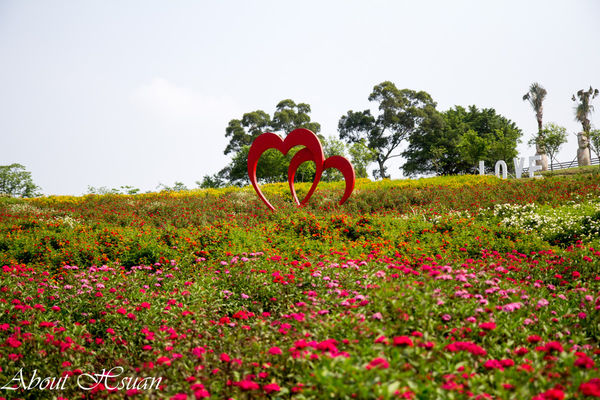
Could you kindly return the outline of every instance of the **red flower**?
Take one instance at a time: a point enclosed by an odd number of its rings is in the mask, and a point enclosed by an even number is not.
[[[369,370],[374,368],[385,369],[389,368],[389,365],[388,361],[384,358],[375,358],[365,367],[368,371]]]
[[[270,383],[263,386],[263,391],[264,389],[267,394],[274,392],[276,392],[280,391],[280,388],[278,384],[274,383]]]
[[[162,356],[158,358],[156,362],[160,365],[163,364],[169,366],[171,365],[171,361],[170,358],[163,356]]]
[[[513,352],[517,355],[524,355],[528,353],[529,351],[528,349],[524,347],[521,347],[517,349]]]
[[[257,383],[249,380],[245,380],[238,382],[234,383],[234,385],[239,386],[242,390],[246,391],[253,390],[258,390],[260,387]]]
[[[589,381],[581,384],[579,388],[579,392],[580,391],[586,396],[591,396],[600,398],[600,378],[593,378]]]
[[[537,343],[541,341],[543,339],[540,336],[536,335],[532,335],[528,337],[527,340],[530,343]]]
[[[545,347],[545,351],[549,353],[553,351],[560,352],[564,351],[562,345],[558,342],[554,341],[552,342],[548,342]]]
[[[541,394],[541,399],[546,400],[564,400],[565,396],[564,392],[560,389],[551,389]]]
[[[393,345],[396,346],[406,346],[413,347],[413,343],[410,337],[406,336],[399,336],[393,338]]]
[[[490,331],[495,329],[496,328],[496,324],[493,322],[483,322],[485,323],[481,323],[479,326],[481,329]]]
[[[577,351],[576,356],[578,356],[577,360],[575,362],[575,366],[577,366],[585,369],[589,369],[593,368],[595,364],[593,360],[585,354]]]

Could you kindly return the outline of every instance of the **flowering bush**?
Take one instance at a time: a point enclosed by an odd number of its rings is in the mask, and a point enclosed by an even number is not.
[[[112,195],[0,201],[0,375],[0,398],[231,398],[467,398],[600,398],[600,316],[600,242],[597,234],[599,183],[588,177],[550,178],[539,180],[503,181],[495,178],[463,176],[405,181],[360,181],[348,205],[336,206],[344,184],[322,184],[307,207],[294,208],[285,185],[266,185],[264,192],[279,211],[269,213],[249,188],[136,195]],[[55,377],[53,390],[34,379]],[[298,184],[299,198],[309,188]]]

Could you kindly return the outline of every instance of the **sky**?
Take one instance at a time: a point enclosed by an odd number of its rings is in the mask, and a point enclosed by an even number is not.
[[[537,130],[536,118],[529,104],[521,99],[533,82],[539,82],[549,91],[544,106],[544,121],[566,126],[570,138],[557,157],[562,162],[576,158],[576,133],[582,128],[574,119],[572,95],[581,89],[600,88],[600,2],[594,0],[554,1],[351,1],[121,1],[0,1],[0,165],[23,164],[45,194],[79,195],[88,192],[88,186],[115,188],[129,185],[145,191],[156,190],[160,183],[171,187],[177,180],[192,188],[206,175],[216,173],[230,161],[223,153],[226,146],[225,130],[228,121],[258,108],[272,114],[278,101],[288,98],[310,104],[312,120],[319,122],[324,136],[337,136],[338,119],[349,111],[376,107],[366,99],[375,85],[388,79],[401,88],[427,91],[442,111],[457,105],[492,109],[515,122],[524,133],[519,156],[534,155],[527,142]],[[401,157],[388,164],[392,178],[401,178]],[[591,122],[600,127],[600,98]]]

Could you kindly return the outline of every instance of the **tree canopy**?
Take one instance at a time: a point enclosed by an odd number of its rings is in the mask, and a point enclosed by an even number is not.
[[[483,160],[490,165],[499,160],[510,160],[518,154],[516,147],[523,132],[513,122],[500,115],[493,109],[479,109],[473,105],[467,109],[457,106],[425,120],[409,137],[409,147],[403,152],[406,162],[402,168],[405,174],[412,175],[434,173],[442,175],[468,173],[473,170],[479,160]]]
[[[320,132],[320,124],[316,122],[311,121],[310,114],[311,110],[310,105],[303,103],[296,104],[292,99],[286,99],[278,103],[272,117],[261,109],[243,114],[242,119],[232,119],[227,126],[225,136],[230,140],[224,152],[225,155],[239,152],[243,146],[249,146],[257,136],[265,132],[271,132],[283,134],[283,137],[296,128],[305,128],[310,130],[317,134]]]
[[[14,163],[6,166],[0,166],[0,194],[16,197],[34,197],[39,195],[38,191],[40,188],[35,185],[31,176],[31,172],[28,172],[22,164]]]
[[[541,149],[550,156],[551,164],[551,170],[553,170],[553,161],[555,161],[557,153],[562,145],[567,142],[567,129],[554,123],[549,123],[544,126],[539,135],[531,139],[528,143],[530,145],[535,145]]]
[[[212,176],[205,176],[200,184],[201,187],[210,187],[221,186],[227,183],[235,185],[240,185],[248,183],[247,168],[247,159],[249,148],[256,137],[265,132],[277,133],[283,137],[293,130],[299,128],[306,128],[318,135],[320,131],[320,124],[311,120],[310,114],[311,110],[310,105],[303,103],[296,104],[292,99],[285,99],[278,103],[272,116],[261,109],[243,114],[242,119],[232,119],[227,126],[225,136],[230,139],[223,154],[232,155],[232,162],[218,173]],[[285,156],[277,150],[272,149],[266,151],[260,159],[257,166],[257,178],[263,182],[287,181],[287,169],[291,158],[298,149],[294,149]],[[315,171],[314,164],[304,163],[298,170],[297,181],[308,181],[313,179]]]
[[[373,175],[377,178],[389,178],[385,164],[390,158],[401,156],[395,152],[404,140],[418,130],[422,122],[436,113],[436,104],[427,92],[407,89],[398,90],[392,82],[386,81],[375,86],[368,98],[369,101],[378,103],[379,114],[376,116],[372,115],[370,110],[358,111],[348,111],[346,115],[342,116],[339,122],[338,127],[340,138],[349,143],[357,143],[361,142],[374,152],[374,160],[378,163],[378,169],[373,171]]]

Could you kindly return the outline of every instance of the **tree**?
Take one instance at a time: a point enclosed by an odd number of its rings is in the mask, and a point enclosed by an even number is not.
[[[364,140],[356,142],[351,145],[348,150],[351,158],[351,162],[355,171],[356,178],[367,178],[368,176],[367,168],[370,163],[375,160],[375,151],[371,149],[366,145]]]
[[[217,188],[224,187],[226,183],[223,174],[219,172],[213,175],[205,175],[202,181],[196,181],[197,186],[202,189],[213,188]]]
[[[599,94],[599,89],[594,89],[590,86],[589,90],[585,91],[583,89],[578,91],[577,94],[572,96],[572,101],[578,102],[575,108],[575,120],[582,124],[583,131],[583,135],[588,143],[587,147],[587,151],[591,159],[591,154],[589,144],[591,125],[589,118],[589,115],[594,111],[594,107],[591,105],[591,101]]]
[[[249,146],[256,137],[270,129],[271,125],[271,119],[268,114],[261,110],[257,110],[243,115],[241,120],[235,119],[231,120],[226,129],[226,137],[231,138],[224,152],[225,156],[231,153],[236,153],[244,146]]]
[[[550,156],[551,164],[551,169],[553,172],[553,162],[561,146],[567,142],[567,137],[566,128],[553,123],[547,123],[544,127],[540,134],[530,140],[528,145],[532,145],[534,144],[543,150],[547,154]]]
[[[594,130],[590,130],[589,137],[589,146],[592,151],[596,154],[597,158],[599,158],[600,160],[600,129],[596,129]]]
[[[310,105],[303,103],[296,104],[292,99],[286,99],[278,103],[272,117],[262,110],[258,110],[244,114],[241,119],[234,119],[230,121],[226,129],[226,137],[230,139],[224,152],[225,155],[232,154],[232,161],[224,168],[212,177],[205,177],[200,186],[207,185],[217,185],[224,186],[226,182],[235,185],[248,184],[247,167],[247,159],[249,147],[257,136],[265,132],[273,132],[284,136],[296,128],[306,128],[318,135],[320,131],[320,124],[310,120]],[[257,166],[257,178],[263,182],[274,182],[287,181],[287,170],[291,157],[297,150],[290,151],[287,156],[283,156],[278,150],[269,149],[261,157]],[[314,164],[304,163],[298,170],[297,181],[311,181],[314,177],[315,169]]]
[[[590,113],[594,111],[594,107],[591,105],[591,101],[599,94],[599,89],[594,89],[590,86],[589,91],[579,90],[577,93],[577,97],[579,98],[579,102],[575,108],[575,119],[582,124],[583,132],[588,136],[591,129],[591,123],[588,117]],[[572,101],[577,101],[575,95],[572,96]]]
[[[38,192],[40,188],[34,184],[30,172],[28,172],[22,164],[15,163],[5,166],[0,166],[0,194],[15,197],[33,197],[41,195]]]
[[[470,165],[477,165],[479,161],[485,159],[490,151],[490,142],[488,138],[484,136],[480,136],[478,133],[471,129],[463,134],[459,141],[457,148],[460,155],[463,161]]]
[[[444,112],[433,115],[423,121],[419,128],[409,136],[409,147],[402,153],[406,160],[402,168],[405,174],[411,176],[422,174],[435,173],[441,175],[470,173],[481,159],[490,165],[499,160],[510,160],[517,155],[516,145],[520,142],[521,130],[511,121],[496,113],[494,109],[479,109],[473,105],[466,109],[460,106],[456,106]],[[508,163],[510,169],[511,163]]]
[[[185,185],[184,183],[176,181],[173,186],[174,187],[169,187],[169,186],[161,183],[160,182],[156,189],[160,189],[162,193],[163,192],[176,192],[187,191],[188,189]]]
[[[268,131],[285,135],[293,130],[297,128],[305,128],[310,130],[317,134],[320,132],[320,124],[316,122],[312,122],[309,115],[311,110],[310,105],[303,103],[296,104],[291,98],[278,102],[272,119],[267,113],[262,110],[258,110],[244,114],[241,119],[234,119],[230,121],[226,129],[226,137],[229,138],[229,142],[224,152],[225,156],[231,153],[237,153],[244,146],[249,146],[257,136]]]
[[[405,89],[399,90],[391,81],[385,81],[375,86],[368,98],[369,101],[378,103],[379,115],[373,116],[369,110],[357,112],[351,110],[340,119],[338,126],[340,138],[349,143],[365,142],[366,146],[374,151],[375,159],[379,168],[373,172],[375,178],[390,178],[385,163],[390,159],[401,155],[393,153],[407,137],[417,130],[424,119],[435,112],[436,104],[427,92]]]
[[[271,127],[273,132],[280,132],[287,134],[293,130],[299,128],[303,128],[308,129],[317,134],[320,132],[320,124],[316,122],[312,122],[309,115],[311,111],[310,105],[303,103],[296,104],[289,98],[278,103],[272,119]]]
[[[538,126],[538,136],[543,135],[542,118],[543,120],[543,102],[548,92],[538,83],[536,82],[531,84],[529,90],[523,97],[523,101],[529,101],[529,102],[535,113]],[[542,158],[540,161],[540,165],[542,166],[542,170],[547,170],[547,157],[542,148],[536,145],[536,155],[540,155]]]

